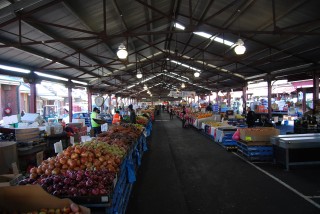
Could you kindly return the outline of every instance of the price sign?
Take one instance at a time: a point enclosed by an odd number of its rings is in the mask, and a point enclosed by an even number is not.
[[[42,163],[43,159],[43,151],[39,152],[36,154],[37,166],[38,166]]]
[[[74,137],[72,136],[70,136],[70,144],[73,145],[74,145]]]
[[[60,140],[58,143],[57,141],[54,145],[55,154],[56,153],[61,153],[63,150],[62,143]]]
[[[17,163],[15,162],[13,163],[12,164],[13,173],[16,177],[19,173],[19,169],[18,171]]]

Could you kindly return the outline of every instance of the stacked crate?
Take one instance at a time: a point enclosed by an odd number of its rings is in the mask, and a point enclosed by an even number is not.
[[[238,141],[237,144],[237,149],[239,153],[245,156],[248,160],[253,161],[271,161],[273,158],[273,148],[270,142],[254,142]]]
[[[237,141],[236,141],[232,139],[233,133],[228,133],[227,135],[226,133],[222,139],[222,142],[219,143],[226,149],[229,150],[236,150],[237,148]]]

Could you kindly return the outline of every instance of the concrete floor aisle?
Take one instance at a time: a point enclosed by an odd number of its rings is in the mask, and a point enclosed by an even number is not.
[[[279,213],[302,214],[320,213],[319,209],[307,201],[256,169],[235,155],[227,151],[203,135],[193,128],[183,129],[180,120],[176,118],[170,120],[168,114],[162,112],[155,120],[149,145],[149,149],[143,158],[141,167],[138,172],[137,181],[134,185],[126,214],[194,214],[198,213],[205,214],[275,214]]]

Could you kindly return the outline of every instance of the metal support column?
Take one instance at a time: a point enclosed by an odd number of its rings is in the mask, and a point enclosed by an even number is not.
[[[246,111],[247,107],[246,105],[247,97],[247,85],[245,85],[242,89],[242,94],[243,108],[243,114],[246,115]]]
[[[36,93],[37,95],[36,88],[36,83],[31,83],[29,84],[30,86],[30,108],[29,112],[32,113],[37,113],[36,104]]]
[[[306,88],[303,88],[302,91],[302,97],[303,95],[302,102],[302,110],[304,114],[306,111]]]
[[[88,102],[88,112],[92,112],[92,88],[90,87],[87,88]]]
[[[318,74],[315,72],[314,71],[313,78],[313,114],[315,114],[316,108],[317,103],[318,105],[319,99],[319,74]]]
[[[272,87],[271,83],[271,79],[269,79],[267,80],[268,88],[268,118],[270,119],[272,118],[272,114],[271,99]]]
[[[72,88],[71,84],[68,84],[68,95],[69,111],[69,122],[72,122],[73,107],[73,103],[72,100],[73,102],[72,95]]]

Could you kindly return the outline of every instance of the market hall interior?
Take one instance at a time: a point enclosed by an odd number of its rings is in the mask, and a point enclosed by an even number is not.
[[[312,166],[296,167],[287,172],[283,166],[270,163],[250,163],[236,153],[227,151],[197,130],[192,127],[182,128],[181,120],[176,117],[172,120],[169,119],[169,113],[162,112],[155,120],[148,145],[148,149],[143,158],[137,176],[137,180],[133,187],[126,213],[131,214],[156,214],[160,213],[171,214],[214,214],[222,213],[227,214],[257,214],[283,213],[298,214],[313,214],[320,213],[320,166]]]

